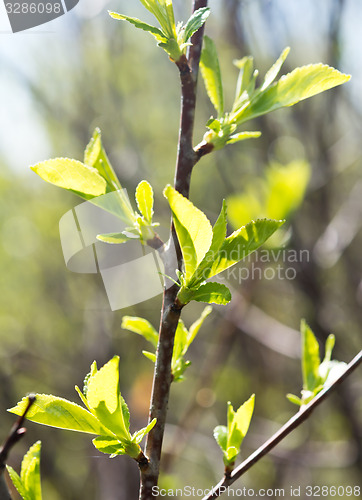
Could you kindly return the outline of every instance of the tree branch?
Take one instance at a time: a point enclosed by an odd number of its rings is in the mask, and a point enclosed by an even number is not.
[[[276,433],[232,472],[229,477],[224,477],[216,486],[212,488],[211,492],[202,499],[204,500],[211,500],[217,498],[226,491],[226,488],[232,484],[244,474],[263,457],[268,453],[287,436],[309,418],[314,409],[326,399],[334,388],[345,380],[362,362],[362,349],[348,365],[345,371],[331,386],[324,389],[307,405],[303,408],[295,415]]]
[[[14,445],[26,434],[26,430],[23,426],[24,421],[27,413],[32,405],[35,401],[35,396],[28,396],[28,404],[23,414],[17,420],[13,426],[4,444],[0,449],[0,500],[11,500],[11,496],[9,492],[5,481],[3,472],[4,472],[6,466],[6,462],[9,454]]]
[[[154,497],[153,488],[158,482],[162,445],[164,433],[170,389],[172,380],[171,365],[175,334],[182,308],[176,301],[178,290],[177,284],[164,289],[157,353],[154,376],[149,419],[157,418],[157,423],[147,436],[146,447],[146,454],[148,462],[140,465],[141,479],[140,500],[148,500]],[[189,197],[190,182],[192,170],[199,158],[193,150],[193,136],[195,113],[198,69],[201,52],[203,36],[203,28],[190,39],[193,45],[190,49],[187,58],[184,54],[176,64],[180,72],[181,88],[181,106],[180,127],[177,158],[174,183],[175,189],[185,196]],[[182,255],[175,230],[172,223],[171,230],[170,244],[164,256],[165,270],[166,275],[173,276],[175,268],[182,269]],[[193,12],[199,8],[207,6],[207,0],[193,0]],[[173,257],[173,249],[176,249],[176,263]]]

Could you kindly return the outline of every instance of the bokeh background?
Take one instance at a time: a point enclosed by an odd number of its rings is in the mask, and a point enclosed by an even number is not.
[[[293,107],[256,120],[249,128],[263,131],[261,139],[241,143],[203,159],[194,171],[190,199],[214,220],[223,198],[231,197],[234,224],[246,213],[263,216],[283,205],[288,227],[274,243],[274,257],[265,263],[252,261],[239,265],[240,272],[229,279],[234,294],[229,308],[215,307],[190,351],[191,366],[186,373],[186,381],[172,386],[161,485],[172,488],[188,485],[206,489],[218,481],[223,473],[222,455],[212,437],[213,427],[226,421],[226,401],[238,406],[256,392],[255,415],[241,454],[243,458],[258,447],[298,409],[285,399],[286,392],[298,394],[301,389],[299,319],[306,318],[323,346],[329,332],[336,334],[335,358],[348,362],[361,348],[362,316],[362,272],[361,87],[362,3],[357,0],[212,0],[207,32],[218,44],[227,102],[232,102],[237,72],[231,60],[252,53],[262,76],[287,44],[292,50],[282,71],[320,60],[354,76],[348,84]],[[46,25],[16,35],[10,34],[4,10],[1,14],[0,61],[0,440],[5,438],[14,418],[5,411],[29,392],[51,393],[77,401],[74,384],[80,385],[94,358],[100,366],[115,354],[121,355],[121,390],[131,410],[131,425],[135,429],[146,423],[152,377],[152,364],[140,354],[146,345],[141,337],[120,329],[123,315],[144,316],[157,327],[161,305],[161,296],[125,310],[111,312],[100,276],[75,274],[65,268],[57,226],[62,215],[80,202],[75,196],[43,183],[27,166],[50,157],[64,156],[82,159],[84,149],[96,125],[101,128],[106,149],[124,187],[132,194],[139,181],[146,178],[153,185],[156,198],[156,218],[167,228],[169,215],[162,191],[165,184],[173,181],[179,114],[179,88],[177,71],[148,35],[109,18],[107,8],[149,20],[148,13],[137,3],[124,0],[82,0],[70,13]],[[362,372],[358,371],[301,427],[241,479],[237,487],[262,488],[286,488],[310,485],[345,486],[361,485],[362,455]],[[43,427],[29,423],[27,436],[13,451],[10,462],[18,471],[22,455],[34,441],[43,440],[42,461],[43,495],[46,500],[120,500],[137,498],[138,470],[129,457],[110,459],[96,452],[87,436]],[[212,109],[200,83],[195,143],[201,140]],[[200,304],[187,307],[182,315],[188,327],[204,309]],[[174,0],[178,19],[188,19],[191,1]],[[304,256],[290,263],[280,249]],[[291,274],[270,278],[279,266]]]

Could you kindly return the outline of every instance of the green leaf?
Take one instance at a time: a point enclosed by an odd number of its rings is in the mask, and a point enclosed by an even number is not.
[[[86,199],[102,195],[106,193],[107,184],[104,178],[98,173],[96,169],[87,166],[76,160],[65,158],[57,158],[38,163],[30,168],[44,180],[49,183],[73,192]]]
[[[253,74],[254,60],[252,56],[247,56],[241,59],[233,61],[234,65],[240,70],[237,82],[236,89],[235,97],[232,112],[239,108],[244,101],[250,97],[247,93]]]
[[[151,224],[153,215],[153,206],[154,200],[153,191],[151,185],[147,181],[143,180],[138,185],[136,189],[136,199],[137,205],[142,215],[147,222]]]
[[[222,425],[218,425],[220,426],[215,427],[213,434],[216,441],[220,447],[223,452],[226,452],[227,448],[227,437],[228,433],[227,431],[227,427]]]
[[[158,42],[166,42],[167,38],[163,32],[159,29],[140,20],[136,18],[109,11],[109,15],[113,18],[117,20],[123,20],[128,22],[132,24],[136,27],[153,35]]]
[[[150,360],[154,363],[156,362],[156,354],[146,351],[142,351],[142,353],[146,358]]]
[[[227,220],[226,222],[227,207],[224,199],[222,206],[218,219],[212,229],[212,241],[209,249],[198,267],[193,275],[190,279],[186,281],[186,286],[191,288],[196,286],[206,280],[209,276],[208,271],[216,256],[219,250],[223,244],[225,240],[227,229]]]
[[[297,405],[300,406],[302,405],[302,400],[298,397],[295,395],[291,394],[287,394],[286,396],[288,400],[292,403]]]
[[[30,498],[33,500],[41,500],[42,496],[41,489],[40,466],[40,462],[41,442],[37,441],[28,451],[24,457],[21,467],[21,472],[20,476],[25,489],[29,494]]]
[[[93,439],[92,442],[96,449],[97,449],[103,453],[116,456],[117,455],[122,455],[127,454],[123,444],[115,438],[110,436],[99,436]]]
[[[85,165],[95,168],[99,173],[107,182],[107,191],[109,192],[123,189],[111,165],[102,143],[100,128],[96,128],[91,139],[86,148],[84,154],[84,161]]]
[[[197,9],[192,15],[187,22],[185,26],[184,31],[183,41],[186,42],[191,38],[193,34],[201,28],[206,21],[210,14],[210,8],[206,7],[202,7],[204,8]]]
[[[303,319],[301,323],[302,345],[302,361],[303,383],[303,390],[312,392],[321,385],[321,382],[319,374],[320,357],[319,352],[319,345],[311,329]]]
[[[97,235],[97,240],[110,244],[121,244],[127,242],[131,240],[137,239],[138,238],[128,236],[122,232],[120,233],[110,233]]]
[[[156,348],[158,344],[158,333],[155,329],[150,322],[145,319],[138,317],[124,316],[122,320],[121,328],[125,329],[141,335]]]
[[[216,255],[214,260],[209,269],[205,270],[205,278],[214,276],[227,269],[244,258],[264,244],[267,240],[285,221],[266,220],[261,220],[253,221],[233,233],[226,239]]]
[[[104,426],[116,435],[116,436],[125,440],[130,440],[129,425],[129,414],[127,406],[120,394],[119,385],[119,356],[115,356],[90,378],[88,382],[87,401],[90,408],[94,414]]]
[[[99,435],[100,434],[107,434],[107,430],[101,424],[96,417],[85,409],[76,404],[61,398],[50,395],[36,394],[36,400],[27,413],[26,418],[31,421],[45,425],[69,430]],[[24,397],[22,401],[18,403],[16,407],[9,409],[8,411],[17,415],[23,415],[28,403],[28,397]]]
[[[184,292],[184,289],[181,288],[178,297],[181,303],[186,303],[192,300],[199,302],[213,303],[223,305],[225,305],[230,302],[231,298],[231,293],[229,289],[224,285],[216,282],[209,282],[200,286],[196,289],[189,291]],[[187,302],[184,302],[184,297],[186,297]],[[189,294],[189,297],[186,296]]]
[[[241,441],[239,445],[240,435],[242,440],[243,440],[247,433],[249,428],[254,409],[255,401],[255,395],[253,394],[244,404],[240,406],[238,410],[234,414],[233,419],[229,434],[228,441],[228,446],[234,446],[240,449]]]
[[[213,105],[218,113],[219,117],[224,113],[224,102],[220,66],[215,44],[209,37],[205,36],[204,39],[204,46],[201,57],[200,66],[201,73],[204,81],[207,93]]]
[[[284,76],[276,83],[264,91],[259,93],[251,103],[236,119],[239,124],[283,107],[291,106],[303,100],[335,87],[344,83],[350,79],[350,75],[346,75],[331,67],[321,64],[313,64],[298,68]]]
[[[254,138],[258,138],[262,135],[260,131],[257,131],[253,132],[243,132],[239,133],[229,136],[229,138],[226,143],[230,145],[247,139]]]
[[[13,468],[7,465],[6,467],[10,477],[15,487],[22,498],[24,500],[33,500],[33,499],[28,493],[24,487],[24,486],[20,477],[15,471]]]
[[[178,323],[175,335],[174,346],[173,351],[172,362],[173,366],[178,360],[180,358],[186,353],[187,349],[187,342],[189,333],[183,321],[180,319]]]
[[[213,234],[211,224],[203,212],[198,209],[186,198],[169,185],[164,189],[164,195],[168,200],[173,216],[176,232],[180,243],[185,265],[185,273],[186,279],[190,278],[204,257],[211,245]]]
[[[263,91],[267,89],[274,81],[280,71],[280,70],[290,51],[290,47],[286,47],[281,54],[277,60],[273,65],[268,71],[265,76],[264,81],[259,91]]]
[[[147,426],[141,429],[135,433],[134,434],[132,437],[132,442],[139,444],[147,433],[148,433],[152,430],[155,425],[157,421],[157,420],[155,417]]]

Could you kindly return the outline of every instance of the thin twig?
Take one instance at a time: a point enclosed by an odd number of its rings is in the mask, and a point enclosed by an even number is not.
[[[0,449],[0,500],[12,500],[12,498],[6,484],[3,473],[5,469],[8,456],[10,452],[13,447],[25,434],[26,430],[23,426],[24,420],[28,411],[32,405],[35,401],[35,396],[28,396],[28,404],[23,414],[17,420],[13,426],[4,444]]]
[[[362,362],[362,349],[349,364],[343,374],[330,386],[321,391],[309,404],[304,407],[295,415],[276,433],[235,469],[229,477],[225,477],[211,490],[209,494],[204,497],[203,500],[211,500],[217,498],[226,491],[227,487],[232,484],[244,474],[263,457],[268,453],[287,436],[309,418],[314,409],[326,399],[334,388],[345,380]]]
[[[140,500],[148,500],[154,497],[153,489],[157,484],[159,475],[161,452],[165,426],[170,389],[172,380],[171,367],[175,333],[180,317],[182,306],[177,303],[178,286],[165,287],[164,293],[159,332],[159,338],[152,391],[149,421],[156,417],[157,423],[147,436],[145,453],[148,459],[148,463],[140,464],[141,477]],[[189,50],[188,57],[184,55],[176,63],[180,73],[181,87],[181,110],[180,127],[174,185],[177,190],[186,197],[189,197],[190,182],[192,170],[198,159],[193,149],[193,136],[196,100],[196,90],[198,70],[201,51],[203,30],[199,34],[195,34],[191,40],[194,45]],[[176,267],[181,270],[182,262],[182,256],[173,223],[171,229],[170,246],[164,254],[165,275],[172,276]],[[207,6],[207,0],[193,0],[193,12],[199,8]],[[176,249],[176,263],[173,257],[173,249]]]
[[[13,426],[4,444],[0,450],[0,473],[5,466],[9,453],[11,449],[25,434],[26,430],[23,426],[24,421],[27,413],[35,401],[35,396],[28,396],[28,404],[23,414],[18,419]]]

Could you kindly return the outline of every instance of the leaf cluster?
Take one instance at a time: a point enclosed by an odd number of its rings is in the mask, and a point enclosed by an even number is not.
[[[171,186],[167,186],[164,193],[171,207],[174,223],[184,261],[184,268],[182,272],[177,272],[180,283],[180,290],[178,294],[178,299],[182,304],[186,304],[192,300],[225,305],[231,300],[231,293],[225,285],[215,282],[205,282],[206,280],[215,276],[237,263],[259,247],[282,225],[284,221],[266,220],[252,221],[245,226],[240,228],[227,237],[226,204],[224,200],[219,217],[213,227],[211,225],[205,214],[184,197]]]
[[[239,454],[241,445],[248,431],[253,413],[255,401],[255,395],[253,395],[236,411],[234,410],[232,404],[228,401],[227,420],[227,426],[219,425],[214,430],[214,437],[223,452],[224,464],[228,467],[232,467],[238,454]]]
[[[11,466],[7,466],[7,470],[12,481],[17,490],[23,499],[24,500],[42,500],[41,482],[40,475],[40,462],[41,442],[37,441],[34,445],[32,445],[24,457],[22,462],[20,475],[19,476]]]
[[[137,28],[150,33],[156,40],[159,46],[164,49],[172,61],[178,62],[183,54],[185,54],[186,48],[190,45],[189,40],[195,32],[199,30],[206,21],[210,13],[210,9],[206,7],[196,10],[187,21],[185,25],[179,22],[176,26],[172,0],[140,0],[146,9],[153,14],[159,23],[160,28],[153,26],[138,19],[114,12],[109,12],[112,18],[129,22]]]
[[[201,315],[191,326],[188,331],[184,323],[180,318],[175,335],[171,369],[172,377],[174,382],[182,381],[184,372],[192,362],[185,360],[185,356],[191,344],[194,340],[207,316],[212,312],[212,308],[208,305],[204,310]],[[157,349],[158,339],[158,334],[154,327],[144,318],[124,316],[122,320],[122,328],[129,330],[142,336]],[[156,353],[143,350],[143,354],[154,363],[156,362]]]
[[[290,50],[287,46],[277,60],[267,72],[261,85],[257,87],[258,70],[254,70],[254,60],[250,55],[233,62],[239,71],[234,101],[230,112],[224,112],[224,97],[219,60],[214,42],[205,35],[200,67],[207,93],[218,115],[210,118],[206,125],[209,130],[204,136],[203,141],[198,147],[204,143],[212,145],[214,149],[220,149],[227,145],[250,138],[258,138],[262,132],[242,132],[236,133],[238,126],[252,119],[283,107],[288,107],[308,98],[348,81],[350,77],[327,65],[315,64],[300,67],[283,76],[276,83],[275,80]]]
[[[346,367],[346,363],[333,360],[331,360],[332,353],[335,343],[335,338],[333,334],[328,335],[325,347],[325,356],[322,362],[320,358],[319,347],[318,342],[313,332],[306,322],[302,319],[301,326],[302,350],[302,368],[303,382],[302,397],[300,398],[292,394],[288,394],[287,397],[291,402],[301,406],[308,404],[320,391],[332,385],[335,380],[339,377]]]
[[[132,434],[130,432],[130,416],[128,408],[119,390],[119,357],[115,356],[99,370],[95,361],[92,365],[90,373],[86,377],[83,393],[76,385],[76,389],[85,407],[53,395],[37,394],[35,402],[27,414],[27,419],[47,426],[96,435],[92,442],[98,450],[113,457],[127,454],[136,460],[142,453],[139,444],[143,438],[155,425],[156,419],[152,420],[148,426]],[[7,411],[18,415],[22,415],[29,399],[26,397],[15,406]]]

